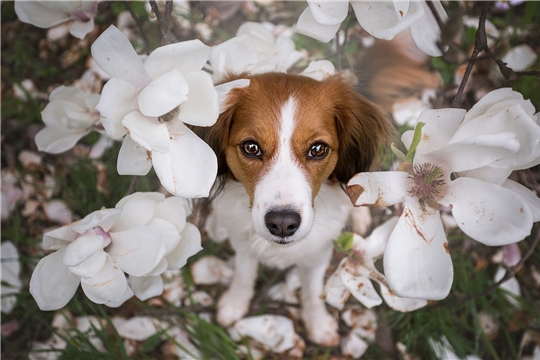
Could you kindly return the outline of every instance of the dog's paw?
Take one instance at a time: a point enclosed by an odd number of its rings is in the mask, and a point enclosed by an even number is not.
[[[217,309],[217,319],[220,324],[225,327],[233,325],[236,321],[240,319],[248,312],[250,300],[250,297],[247,297],[243,294],[239,294],[235,292],[227,291],[222,296],[218,302]]]
[[[339,344],[340,338],[338,332],[338,325],[337,320],[324,310],[316,313],[304,314],[303,318],[307,329],[309,339],[318,344],[326,346],[335,346]]]

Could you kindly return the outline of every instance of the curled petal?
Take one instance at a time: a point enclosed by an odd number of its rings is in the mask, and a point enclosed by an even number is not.
[[[165,247],[162,240],[160,231],[149,226],[138,226],[124,231],[112,232],[110,234],[112,240],[111,244],[107,249],[108,254],[111,256],[122,270],[130,275],[137,276],[144,276],[154,269],[156,265],[160,262],[165,253]]]
[[[84,235],[86,236],[81,236],[69,244],[66,248],[65,254],[63,260],[64,265],[69,267],[78,265],[88,259],[98,251],[102,249],[104,242],[102,235]]]
[[[74,230],[81,234],[88,230],[98,227],[102,228],[107,233],[120,215],[122,211],[121,209],[104,209],[102,210],[95,211],[88,215],[73,226],[73,230]]]
[[[163,291],[163,281],[161,276],[155,276],[141,277],[129,276],[129,284],[134,293],[136,297],[143,301],[147,300],[153,297],[161,295]]]
[[[180,124],[174,132],[171,129],[170,134],[172,139],[168,153],[163,154],[156,152],[152,152],[152,162],[157,175],[161,183],[171,194],[188,198],[207,197],[214,182],[217,172],[217,159],[215,154],[210,147],[187,127]]]
[[[412,186],[412,179],[410,179],[408,173],[401,171],[389,171],[387,172],[381,172],[361,173],[357,174],[350,179],[347,185],[347,191],[351,200],[355,206],[379,206],[383,207],[392,205],[403,201],[408,191]]]
[[[164,115],[177,107],[181,103],[187,99],[187,94],[189,89],[188,84],[180,71],[175,68],[157,78],[140,91],[138,97],[138,104],[141,112],[145,115],[151,117],[158,117]]]
[[[523,95],[517,91],[513,91],[512,88],[501,88],[490,92],[480,99],[466,114],[464,120],[464,124],[470,120],[483,115],[487,113],[493,106],[503,101],[515,100],[516,101],[523,101]]]
[[[94,302],[100,304],[105,304],[116,300],[122,297],[125,293],[128,286],[126,278],[124,273],[108,255],[105,262],[105,263],[98,273],[90,277],[81,279],[81,285],[84,292],[89,299]]]
[[[425,307],[428,303],[428,301],[423,299],[412,299],[400,297],[392,293],[384,284],[380,283],[381,294],[386,304],[393,309],[397,311],[404,312],[409,312]]]
[[[296,333],[295,333],[292,320],[284,316],[276,315],[262,315],[245,318],[240,320],[234,325],[234,330],[241,336],[248,336],[263,344],[266,348],[270,349],[274,352],[279,353],[292,348],[295,346]]]
[[[85,278],[93,276],[97,274],[103,267],[107,259],[107,255],[104,251],[100,249],[87,259],[81,263],[75,266],[70,266],[69,270],[78,276]]]
[[[31,294],[34,298],[41,310],[46,311],[59,309],[65,306],[75,294],[80,282],[80,277],[72,273],[62,262],[65,253],[65,249],[61,249],[41,259],[38,263],[32,274],[30,281],[29,288]]]
[[[417,47],[426,54],[432,56],[441,56],[442,52],[437,44],[440,40],[441,31],[437,21],[426,3],[422,1],[417,3],[422,7],[425,15],[410,26],[410,33],[413,40]],[[440,1],[431,1],[439,17],[443,22],[447,21],[448,17]]]
[[[325,25],[318,22],[314,17],[309,7],[303,11],[298,20],[296,27],[297,32],[326,43],[333,39],[340,27],[342,23],[338,23],[331,25]]]
[[[344,284],[351,294],[354,297],[367,308],[370,308],[382,304],[382,299],[377,293],[373,285],[370,280],[367,276],[356,276],[351,273],[347,271],[342,267],[340,271],[341,278]]]
[[[503,187],[512,191],[518,195],[530,208],[533,222],[540,221],[540,200],[531,190],[524,186],[512,180],[507,179],[502,185]]]
[[[169,132],[166,124],[161,122],[155,117],[144,116],[140,111],[133,111],[125,116],[122,123],[132,140],[149,151],[153,151],[154,150],[163,153],[168,151],[170,139],[169,138]]]
[[[122,213],[117,221],[113,226],[112,231],[119,231],[138,226],[145,225],[153,218],[158,201],[162,201],[165,195],[158,193],[143,193],[137,192],[121,199],[115,206],[118,209],[122,209]]]
[[[49,250],[57,250],[65,247],[75,239],[81,235],[73,229],[73,225],[70,224],[48,232],[44,234],[43,239],[43,248]]]
[[[516,193],[501,186],[474,179],[461,177],[451,182],[446,196],[438,202],[445,206],[452,207],[452,213],[459,227],[472,238],[487,245],[494,246],[504,245],[520,241],[530,234],[533,222],[530,208],[524,200]]]
[[[453,280],[453,270],[452,261],[449,253],[447,240],[439,213],[427,206],[422,207],[415,199],[408,198],[403,212],[390,236],[384,255],[384,271],[392,292],[401,297],[417,299],[439,300],[445,298],[449,293]]]
[[[123,118],[129,113],[137,109],[137,104],[136,100],[137,88],[133,85],[125,81],[116,78],[112,78],[103,87],[101,96],[96,108],[100,112],[101,122],[107,134],[112,138],[117,140],[122,138],[127,133],[122,124]]]
[[[126,136],[124,139],[118,155],[117,164],[117,170],[120,175],[146,175],[152,167],[152,163],[151,161],[152,157],[151,152],[147,150],[142,146],[132,140],[130,136]]]
[[[172,270],[175,269],[179,269],[187,263],[187,259],[202,250],[201,241],[201,236],[199,231],[197,227],[190,223],[186,223],[183,231],[181,235],[181,240],[174,250],[165,257],[168,262],[168,269]]]
[[[122,32],[114,26],[112,24],[108,29],[103,32],[94,42],[91,47],[92,57],[99,67],[112,76],[132,84],[139,89],[144,88],[151,80],[144,68],[143,62],[132,46],[130,42]]]
[[[463,177],[467,177],[474,178],[480,180],[498,185],[502,185],[511,174],[514,170],[506,168],[496,168],[488,165],[479,168],[468,170],[463,172],[459,172],[459,176]]]
[[[341,24],[345,19],[348,13],[348,9],[349,1],[320,1],[308,0],[309,8],[313,17],[319,24],[324,25],[332,25]]]
[[[201,70],[207,61],[210,53],[210,48],[199,40],[191,40],[167,45],[159,47],[152,52],[145,61],[144,66],[151,78],[155,79],[173,69],[179,70],[182,74],[186,75],[191,72]]]
[[[84,39],[84,38],[89,32],[93,30],[94,26],[94,19],[93,17],[86,21],[75,21],[71,24],[70,29],[70,34],[79,39]]]
[[[186,200],[179,197],[171,196],[162,201],[157,204],[156,209],[154,216],[156,218],[162,219],[167,221],[175,226],[177,231],[180,233],[182,232],[185,226],[187,213],[185,208],[186,204]]]
[[[187,96],[187,100],[180,104],[180,112],[178,118],[182,122],[197,126],[210,126],[215,123],[219,115],[219,109],[218,96],[213,84],[211,76],[207,73],[203,71],[195,71],[185,75],[185,79],[188,83],[189,89]]]

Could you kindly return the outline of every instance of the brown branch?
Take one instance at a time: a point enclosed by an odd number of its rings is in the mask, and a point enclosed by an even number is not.
[[[130,13],[136,24],[139,29],[140,34],[145,44],[145,52],[150,53],[152,49],[151,48],[142,23],[140,18],[139,17],[133,10],[130,4],[131,3],[127,1],[123,1],[123,3],[125,7]]]
[[[444,27],[444,23],[431,0],[427,0],[426,3],[426,4],[430,9],[441,31],[442,31]]]
[[[165,6],[164,14],[162,15],[159,10],[159,8],[155,0],[149,0],[150,4],[158,22],[160,26],[160,30],[162,39],[162,45],[166,45],[172,42],[169,37],[169,26],[172,10],[173,4],[172,0],[167,0]]]

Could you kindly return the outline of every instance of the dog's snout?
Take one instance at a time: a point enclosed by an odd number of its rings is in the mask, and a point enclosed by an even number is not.
[[[268,212],[265,216],[265,222],[266,226],[270,232],[272,234],[283,238],[288,236],[292,236],[297,230],[300,226],[301,221],[301,217],[299,213],[294,211],[286,210],[280,210],[276,211],[272,211]]]

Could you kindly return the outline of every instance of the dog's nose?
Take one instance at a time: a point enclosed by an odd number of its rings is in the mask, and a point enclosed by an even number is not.
[[[296,232],[299,227],[301,222],[301,218],[299,213],[292,211],[288,210],[284,211],[272,211],[268,212],[265,216],[265,223],[267,227],[271,234],[284,238],[284,237],[291,236]]]

